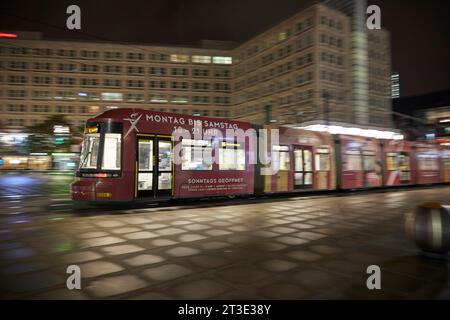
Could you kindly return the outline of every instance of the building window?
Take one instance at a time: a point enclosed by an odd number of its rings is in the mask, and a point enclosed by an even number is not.
[[[101,99],[107,101],[122,101],[123,99],[123,95],[122,93],[106,92],[102,92],[101,95]]]
[[[216,64],[232,64],[232,57],[220,56],[214,56],[213,59],[213,63]]]
[[[207,63],[207,64],[211,63],[211,56],[195,55],[193,55],[192,58],[192,62],[195,63]]]
[[[167,103],[168,101],[166,96],[164,95],[151,95],[150,98],[150,102],[155,103]]]
[[[171,102],[174,103],[188,103],[189,101],[188,97],[186,96],[172,96],[171,98]]]
[[[152,67],[149,70],[149,72],[151,75],[162,76],[166,74],[166,68],[162,68]]]
[[[171,54],[170,57],[170,61],[172,62],[181,63],[185,63],[189,62],[189,55],[179,54]]]

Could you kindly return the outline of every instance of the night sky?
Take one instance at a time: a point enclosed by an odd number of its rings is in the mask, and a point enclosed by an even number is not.
[[[42,31],[48,39],[60,39],[77,38],[93,40],[98,39],[125,42],[141,42],[167,44],[196,45],[201,39],[222,40],[242,42],[270,28],[313,2],[312,0],[166,0],[125,1],[107,0],[100,1],[60,0],[34,1],[14,0],[0,3],[0,30],[17,30]],[[441,90],[450,89],[450,0],[425,0],[421,1],[401,0],[369,0],[369,4],[376,4],[380,6],[382,15],[382,27],[391,32],[392,61],[392,69],[400,72],[402,97]],[[82,33],[66,30],[66,7],[72,4],[80,5],[82,13]]]

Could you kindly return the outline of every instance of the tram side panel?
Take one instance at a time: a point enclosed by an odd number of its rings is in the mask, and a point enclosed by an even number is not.
[[[382,186],[382,176],[383,164],[380,144],[378,139],[354,136],[340,135],[341,168],[341,189],[351,189],[377,187]]]
[[[419,142],[412,142],[414,151],[414,161],[413,166],[415,173],[415,184],[426,184],[439,183],[441,179],[440,157],[439,146],[433,143]]]
[[[448,146],[443,146],[441,149],[441,181],[444,182],[450,182],[450,147]]]
[[[415,179],[415,171],[412,170],[413,152],[412,143],[404,140],[382,140],[383,148],[384,176],[384,185],[386,186],[409,185],[414,183]]]
[[[328,134],[286,127],[279,127],[279,141],[268,141],[267,152],[271,153],[272,167],[278,169],[271,174],[264,175],[264,192],[270,193],[317,190],[332,190],[336,188],[335,177],[336,173],[335,152],[333,138]],[[264,167],[269,171],[269,166]]]

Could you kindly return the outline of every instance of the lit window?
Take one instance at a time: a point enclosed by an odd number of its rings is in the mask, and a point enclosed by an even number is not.
[[[348,150],[347,152],[346,150],[345,158],[344,167],[346,171],[360,171],[362,166],[361,161],[362,163],[361,155],[359,150]]]
[[[193,55],[192,58],[192,62],[195,63],[211,63],[211,56],[205,56],[197,55]]]
[[[150,102],[160,103],[164,103],[168,102],[167,98],[165,96],[159,95],[152,95],[150,98]]]
[[[100,140],[100,136],[99,132],[94,134],[86,134],[83,141],[80,160],[80,168],[92,169],[97,167],[98,152]]]
[[[238,143],[222,142],[221,147],[219,150],[219,170],[245,170],[245,153],[244,148],[242,143]]]
[[[287,146],[279,146],[275,145],[274,147],[273,145],[273,151],[272,155],[273,163],[274,168],[277,169],[285,171],[286,170],[290,170],[290,166],[289,147]]]
[[[189,62],[189,55],[173,54],[171,55],[170,56],[170,61],[173,62],[183,62],[181,63]]]
[[[202,140],[182,139],[182,170],[212,170],[212,148],[211,141]]]
[[[102,169],[109,170],[120,170],[121,162],[121,134],[115,133],[105,133],[103,161]]]
[[[317,149],[315,157],[315,169],[318,171],[329,171],[330,169],[330,161],[329,150],[327,149]]]
[[[285,40],[287,37],[287,36],[286,32],[280,32],[278,35],[278,40],[281,41]]]
[[[214,56],[213,59],[213,63],[216,64],[232,64],[232,57],[220,56]]]
[[[187,103],[189,102],[188,97],[184,96],[173,96],[171,100],[172,103]]]
[[[123,99],[123,94],[121,93],[114,93],[104,92],[100,94],[102,95],[101,96],[102,100],[111,101],[122,101]]]

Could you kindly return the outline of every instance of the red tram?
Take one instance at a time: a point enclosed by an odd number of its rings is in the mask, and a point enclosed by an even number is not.
[[[388,186],[450,182],[450,149],[431,143],[378,139],[346,135],[335,135],[280,126],[278,141],[267,138],[264,145],[250,141],[248,135],[229,136],[227,131],[256,132],[260,129],[248,123],[230,120],[150,111],[139,109],[113,109],[87,120],[76,181],[71,184],[72,199],[79,201],[128,201],[215,196],[224,196],[303,191],[370,188]],[[270,165],[252,161],[258,157],[262,148],[267,151]],[[272,174],[261,173],[276,162],[276,169]],[[261,129],[272,129],[268,126]]]

